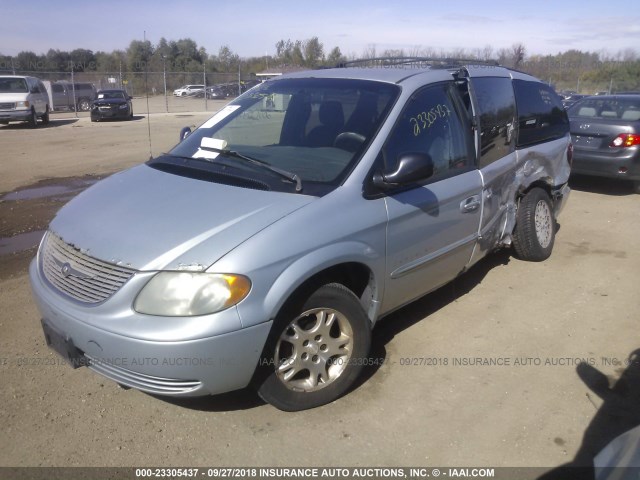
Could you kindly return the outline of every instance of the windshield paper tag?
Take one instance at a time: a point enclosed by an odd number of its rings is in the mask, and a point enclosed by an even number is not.
[[[201,144],[198,150],[194,153],[193,158],[215,159],[219,154],[218,152],[214,152],[210,150],[207,150],[207,148],[212,148],[218,150],[224,150],[227,146],[227,141],[225,140],[218,139],[206,137],[201,138]]]
[[[239,105],[228,105],[219,111],[199,128],[209,128],[215,125],[231,114],[241,106]]]

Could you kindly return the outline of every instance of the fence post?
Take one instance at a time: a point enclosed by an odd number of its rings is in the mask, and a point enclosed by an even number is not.
[[[205,113],[207,110],[207,90],[206,71],[206,62],[203,62],[203,74],[204,94],[204,103]]]
[[[71,80],[73,99],[73,105],[74,107],[75,117],[78,118],[78,111],[77,113],[78,108],[76,94],[75,89],[74,72],[74,68],[72,63],[71,68]]]

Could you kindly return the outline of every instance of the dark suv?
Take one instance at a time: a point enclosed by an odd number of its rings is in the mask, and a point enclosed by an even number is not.
[[[61,81],[57,82],[51,84],[53,105],[53,109],[57,111],[61,110],[86,111],[90,109],[91,103],[96,97],[96,89],[94,85],[90,83],[73,83]]]

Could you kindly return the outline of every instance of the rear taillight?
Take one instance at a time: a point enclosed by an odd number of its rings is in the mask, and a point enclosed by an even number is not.
[[[610,143],[609,147],[618,147],[622,148],[635,146],[636,145],[640,145],[640,135],[634,134],[620,134]]]
[[[572,167],[573,157],[573,144],[571,143],[570,142],[567,148],[567,160],[569,164],[570,167]]]

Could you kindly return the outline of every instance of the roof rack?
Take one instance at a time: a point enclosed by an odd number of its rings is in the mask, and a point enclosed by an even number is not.
[[[446,57],[442,58],[436,57],[416,57],[380,57],[360,59],[340,63],[335,67],[340,68],[360,67],[373,68],[401,68],[405,66],[412,66],[415,68],[454,68],[469,65],[499,66],[500,64],[494,60],[488,60],[470,59]]]

